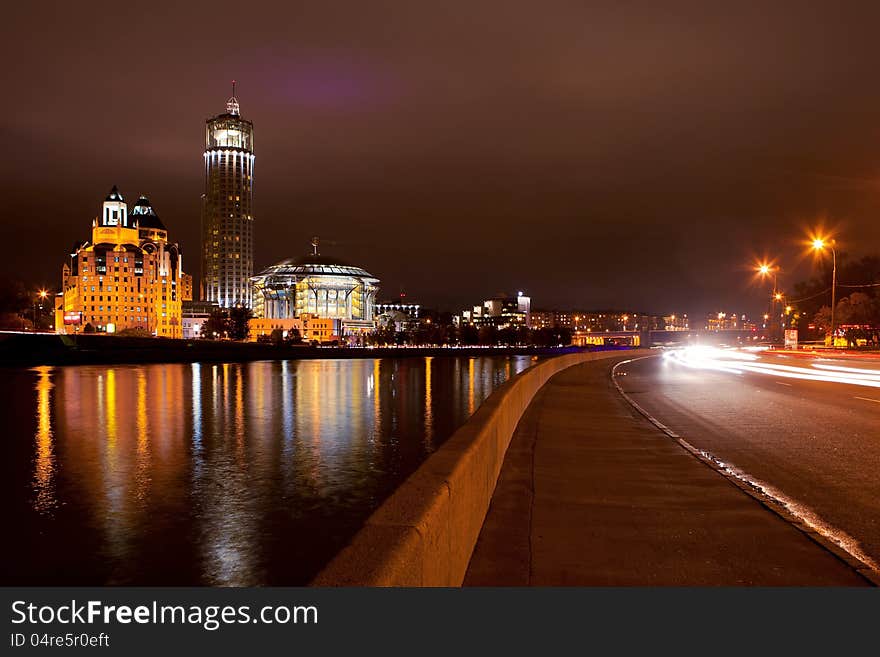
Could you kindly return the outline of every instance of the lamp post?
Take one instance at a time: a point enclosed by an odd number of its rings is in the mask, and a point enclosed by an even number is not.
[[[785,321],[784,306],[784,295],[780,292],[774,292],[774,301],[779,303],[779,308],[783,311],[779,313],[780,322],[781,336],[784,342]]]
[[[768,326],[774,334],[775,329],[776,303],[782,300],[783,296],[778,289],[778,275],[780,267],[771,265],[766,263],[761,263],[755,271],[763,278],[768,278],[772,272],[773,278],[773,286],[771,294],[771,304],[770,315],[775,320]]]
[[[48,295],[47,291],[43,289],[39,291],[38,297],[34,300],[33,307],[33,321],[32,332],[36,333],[37,321],[37,307],[38,301],[41,305]],[[42,305],[39,306],[42,310]]]
[[[821,252],[828,248],[832,251],[832,281],[831,318],[831,346],[834,347],[835,333],[835,313],[836,291],[836,251],[835,247],[836,241],[832,239],[828,240],[817,236],[812,242],[812,247],[814,251]]]

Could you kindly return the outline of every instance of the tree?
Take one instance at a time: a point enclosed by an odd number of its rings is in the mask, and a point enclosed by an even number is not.
[[[464,324],[459,328],[458,335],[458,340],[461,345],[470,346],[478,344],[480,338],[478,330],[471,324]]]
[[[224,309],[216,308],[212,312],[209,318],[205,323],[201,333],[204,338],[211,339],[219,339],[227,336],[229,332],[229,325],[227,313]]]
[[[483,345],[495,345],[498,341],[498,329],[492,325],[484,325],[479,328],[478,333],[478,344]]]
[[[127,337],[151,337],[151,335],[145,328],[139,327],[134,327],[128,328],[122,330],[117,333],[118,336]]]
[[[241,341],[247,339],[249,332],[248,321],[253,318],[253,311],[247,307],[237,306],[230,309],[228,315],[228,334],[231,339]]]
[[[856,292],[842,299],[837,303],[836,314],[840,316],[839,322],[835,317],[836,323],[845,324],[851,324],[868,325],[880,323],[880,304],[878,300],[862,292]]]
[[[286,341],[287,345],[298,345],[302,343],[302,336],[298,328],[292,327],[294,328],[289,329],[287,334]]]
[[[268,337],[263,341],[271,343],[274,346],[282,346],[284,339],[284,332],[280,329],[277,328],[272,330],[269,336],[260,336],[260,338]]]
[[[880,327],[880,300],[865,293],[857,292],[839,300],[835,307],[834,319],[835,329],[848,325],[857,325],[858,328],[852,327],[845,330],[845,336],[852,342],[860,338],[869,339],[873,334],[873,329]],[[829,306],[822,306],[814,316],[813,322],[819,334],[828,334],[831,329],[831,310]]]
[[[880,282],[880,256],[866,256],[851,262],[844,253],[838,253],[837,291],[838,301],[835,310],[835,325],[853,323],[876,324],[880,319],[876,316],[878,296],[880,288],[874,286]],[[794,317],[801,317],[805,322],[811,318],[816,328],[817,337],[825,335],[830,329],[830,309],[832,278],[832,264],[830,258],[824,258],[820,264],[820,273],[812,279],[794,284],[794,292],[790,296],[792,304],[795,308]],[[856,293],[863,296],[852,299],[852,293],[845,303],[846,295],[854,286],[866,286]],[[805,327],[803,322],[791,322],[803,331]],[[847,306],[860,306],[867,303],[866,307],[855,309]],[[867,321],[857,321],[858,317],[863,317]]]
[[[829,306],[822,306],[816,313],[814,316],[813,322],[819,334],[826,334],[830,331],[831,323],[831,312]]]
[[[37,290],[28,286],[22,281],[5,278],[0,278],[0,328],[22,330],[26,325],[38,329],[51,328],[54,324],[54,293],[48,289],[45,298],[39,297]]]

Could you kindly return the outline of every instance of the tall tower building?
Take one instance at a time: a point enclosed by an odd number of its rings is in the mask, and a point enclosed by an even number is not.
[[[206,120],[205,181],[202,221],[202,299],[225,308],[240,305],[251,307],[252,301],[250,278],[253,274],[253,207],[254,141],[253,124],[241,117],[233,81],[233,95],[226,103],[226,112]]]

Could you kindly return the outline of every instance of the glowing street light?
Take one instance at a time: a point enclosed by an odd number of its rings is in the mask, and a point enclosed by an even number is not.
[[[812,249],[817,252],[824,252],[825,248],[831,249],[833,266],[832,267],[832,289],[831,312],[831,346],[834,347],[835,331],[835,313],[836,291],[836,251],[835,247],[836,241],[832,239],[828,239],[818,236],[812,240]]]
[[[48,293],[45,289],[41,289],[38,294],[38,298],[34,301],[33,308],[33,324],[32,331],[36,333],[37,319],[37,304],[44,302],[48,295]],[[42,310],[42,305],[40,307]]]
[[[771,314],[776,317],[776,302],[782,302],[783,298],[783,294],[778,288],[778,275],[780,267],[765,262],[758,265],[756,272],[763,278],[768,278],[772,272],[773,278],[773,287],[771,295]],[[784,331],[784,318],[782,324]],[[775,327],[775,319],[774,324]]]

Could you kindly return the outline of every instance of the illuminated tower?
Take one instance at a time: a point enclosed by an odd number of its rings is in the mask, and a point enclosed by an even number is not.
[[[202,221],[202,299],[226,308],[239,304],[250,307],[252,303],[250,281],[253,271],[253,183],[254,159],[253,124],[241,117],[233,80],[233,95],[226,103],[226,112],[206,121],[205,180]]]

